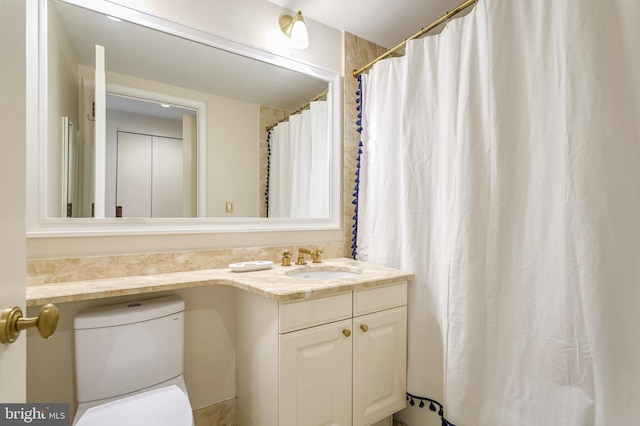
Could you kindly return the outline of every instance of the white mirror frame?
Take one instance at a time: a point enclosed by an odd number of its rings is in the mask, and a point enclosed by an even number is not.
[[[341,78],[337,73],[190,27],[102,0],[63,0],[66,2],[204,44],[303,73],[328,82],[329,92],[327,99],[331,109],[330,118],[330,218],[163,218],[137,219],[53,218],[47,217],[46,207],[47,143],[47,24],[46,20],[47,0],[39,0],[35,2],[27,2],[27,38],[26,45],[27,65],[27,218],[27,238],[54,237],[105,236],[200,233],[308,231],[335,231],[341,229],[341,113]]]

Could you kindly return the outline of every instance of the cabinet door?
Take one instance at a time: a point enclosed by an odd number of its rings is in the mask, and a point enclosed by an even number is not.
[[[406,306],[400,307],[357,317],[353,319],[354,332],[353,391],[353,426],[359,426],[369,425],[404,408],[406,403]]]
[[[351,319],[280,335],[280,355],[279,368],[280,372],[279,395],[279,426],[303,426],[351,425],[351,399],[352,325]]]

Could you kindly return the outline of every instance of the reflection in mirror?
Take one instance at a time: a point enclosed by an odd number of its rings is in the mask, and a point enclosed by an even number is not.
[[[329,213],[329,153],[328,146],[325,142],[328,138],[328,114],[326,101],[319,100],[324,93],[299,111],[269,128],[268,145],[269,149],[268,174],[266,197],[267,216],[272,217],[326,217]]]
[[[47,0],[47,48],[48,114],[46,200],[46,217],[94,217],[94,205],[104,204],[104,217],[302,217],[329,218],[330,112],[314,120],[320,133],[308,134],[309,126],[296,124],[315,107],[294,116],[278,127],[304,128],[290,133],[299,135],[291,141],[292,149],[308,153],[299,163],[287,163],[287,167],[297,169],[294,177],[276,169],[284,162],[269,156],[266,127],[297,109],[329,87],[326,80],[216,48],[134,23],[109,19],[105,15],[59,0]],[[282,210],[270,208],[271,182],[280,180],[298,188],[304,182],[306,197],[327,204],[319,207]],[[104,46],[107,106],[104,116],[95,112],[95,45]],[[77,136],[71,143],[62,141],[60,129],[62,115],[77,125]],[[106,128],[105,149],[95,142],[98,128]],[[271,136],[275,147],[282,131],[274,129]],[[104,194],[104,203],[96,203],[95,194]],[[320,178],[324,184],[308,185]],[[103,127],[96,124],[105,119]]]
[[[78,192],[78,171],[80,167],[79,163],[78,148],[78,129],[69,117],[62,117],[62,152],[63,156],[62,187],[62,192],[63,196],[61,204],[65,210],[61,213],[63,217],[82,217],[82,212],[78,210],[78,205],[77,201],[81,195]]]
[[[108,94],[106,100],[106,181],[105,195],[106,217],[196,217],[195,197],[196,193],[195,165],[196,145],[196,120],[197,114],[195,110],[165,103]]]

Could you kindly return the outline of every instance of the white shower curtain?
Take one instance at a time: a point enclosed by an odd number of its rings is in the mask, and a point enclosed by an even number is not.
[[[309,108],[289,117],[288,121],[279,124],[271,130],[271,155],[269,171],[268,206],[269,217],[328,217],[329,208],[328,204],[329,196],[328,110],[326,101],[315,101],[310,104]]]
[[[417,277],[409,285],[408,386],[411,393],[436,399],[444,404],[446,419],[459,426],[515,426],[640,424],[640,332],[640,170],[640,2],[636,0],[479,0],[470,15],[451,21],[440,35],[410,42],[404,57],[380,61],[363,80],[363,146],[357,238],[359,259],[413,271]],[[409,426],[440,425],[440,419],[426,408],[413,407],[401,414]]]

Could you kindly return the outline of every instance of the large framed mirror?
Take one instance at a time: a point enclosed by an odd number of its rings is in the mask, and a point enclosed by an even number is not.
[[[102,0],[38,0],[38,27],[39,135],[35,162],[30,160],[28,234],[32,236],[118,234],[260,230],[338,229],[340,225],[340,78],[336,73]]]

